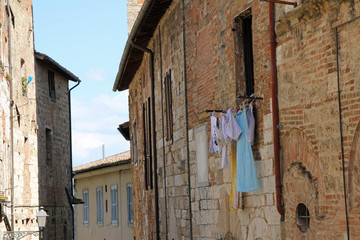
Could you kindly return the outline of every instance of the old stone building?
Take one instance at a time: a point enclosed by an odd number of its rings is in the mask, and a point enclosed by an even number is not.
[[[34,51],[32,0],[14,1],[9,0],[0,2],[1,27],[0,54],[1,63],[0,80],[0,113],[2,126],[0,132],[0,201],[1,213],[0,224],[1,238],[19,234],[23,231],[38,231],[36,216],[40,206],[44,206],[49,216],[44,234],[47,239],[71,239],[73,234],[72,203],[76,202],[72,195],[71,178],[71,168],[70,99],[69,80],[80,82],[78,78],[47,56]]]
[[[72,170],[71,147],[71,139],[70,126],[71,122],[70,109],[70,91],[80,83],[80,79],[46,55],[35,51],[36,90],[37,114],[38,162],[39,180],[39,205],[44,207],[49,215],[44,237],[51,239],[73,239],[73,216],[74,212],[72,205],[78,203],[72,194]],[[77,82],[70,85],[69,81]]]
[[[134,220],[134,238],[139,239],[329,239],[360,239],[358,175],[360,147],[360,84],[358,64],[359,54],[358,44],[360,17],[360,1],[314,1],[273,1],[269,3],[257,1],[224,1],[146,0],[130,33],[121,61],[113,89],[120,91],[129,89],[129,119],[133,157],[132,173]],[[232,146],[227,147],[229,166],[222,169],[221,156],[209,153],[210,125],[209,111],[233,109],[242,104],[245,99],[255,102],[255,140],[252,148],[259,187],[256,191],[242,193],[240,208],[233,212],[230,201],[233,170],[230,163]]]

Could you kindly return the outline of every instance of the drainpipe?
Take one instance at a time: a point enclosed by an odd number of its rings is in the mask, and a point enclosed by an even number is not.
[[[68,95],[69,113],[69,121],[70,147],[70,178],[71,198],[73,195],[73,174],[72,167],[73,169],[72,160],[72,135],[71,116],[71,90],[72,90],[79,85],[81,81],[79,80],[73,87],[68,90]],[[72,239],[75,239],[75,230],[74,223],[75,225],[74,213],[74,209],[70,201],[70,206],[72,213]]]
[[[335,29],[336,49],[336,56],[337,76],[337,83],[338,87],[337,91],[338,97],[338,104],[339,120],[341,151],[342,168],[343,178],[344,198],[345,215],[346,219],[347,239],[350,240],[350,232],[349,227],[348,212],[347,201],[346,180],[345,165],[344,154],[343,133],[343,123],[342,119],[341,102],[340,78],[339,54],[339,47],[338,32],[338,25]]]
[[[275,23],[274,18],[274,3],[269,2],[269,22],[270,44],[270,51],[271,57],[270,61],[271,67],[271,75],[272,97],[272,107],[273,129],[273,139],[274,151],[275,173],[276,195],[276,204],[278,212],[284,217],[284,210],[281,203],[282,197],[282,188],[280,176],[281,175],[280,170],[280,161],[279,142],[278,119],[278,110],[277,87],[276,64],[276,43],[274,23]]]
[[[165,224],[166,240],[168,240],[168,221],[167,202],[167,189],[166,170],[166,162],[165,143],[165,134],[164,113],[163,104],[161,104],[162,118],[162,128],[163,156],[163,170],[164,176],[163,180],[164,188],[164,196],[165,202],[164,200],[165,216]],[[160,65],[160,74],[161,80],[160,78],[161,84],[161,103],[163,103],[163,84],[162,57],[162,42],[161,33],[161,29],[159,26],[159,45]]]
[[[190,239],[192,240],[193,238],[193,221],[192,223],[193,217],[192,213],[191,196],[191,181],[190,160],[190,156],[189,135],[189,130],[188,132],[189,124],[189,117],[188,104],[187,83],[187,69],[186,60],[187,62],[186,55],[186,38],[185,17],[185,0],[182,1],[183,11],[183,24],[182,28],[183,32],[183,49],[184,79],[185,104],[186,122],[186,133],[187,153],[187,160],[188,180],[189,207],[190,227]]]
[[[6,7],[7,7],[8,19],[8,47],[9,73],[11,78],[10,81],[10,131],[11,145],[10,143],[11,149],[11,162],[10,174],[11,196],[11,228],[14,229],[14,222],[15,224],[14,215],[14,149],[13,145],[14,145],[13,123],[13,112],[12,108],[14,104],[13,95],[13,89],[12,68],[12,58],[11,37],[11,17],[10,4],[10,0],[8,0]]]
[[[154,66],[154,54],[151,50],[147,48],[134,43],[133,39],[130,39],[130,44],[135,48],[141,51],[148,53],[150,56],[150,64],[151,86],[151,91],[152,113],[152,120],[153,126],[152,130],[153,134],[152,133],[153,139],[153,149],[155,177],[154,176],[155,188],[155,206],[156,228],[156,239],[160,239],[159,228],[159,211],[158,190],[157,168],[157,159],[156,138],[156,132],[155,111],[155,87]]]

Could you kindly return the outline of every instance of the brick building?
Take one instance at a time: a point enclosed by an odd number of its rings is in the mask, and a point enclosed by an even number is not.
[[[38,231],[36,216],[42,204],[50,216],[45,229],[45,237],[49,239],[72,239],[72,203],[76,200],[72,197],[71,186],[71,152],[69,80],[80,82],[78,78],[47,56],[34,51],[32,0],[16,1],[8,0],[0,2],[1,27],[0,56],[1,63],[0,70],[0,113],[2,126],[0,130],[0,201],[1,213],[0,222],[1,240],[4,235],[9,236],[6,231],[12,230],[16,234],[20,231]]]
[[[134,236],[138,239],[326,239],[359,239],[359,202],[358,176],[360,145],[360,82],[357,64],[359,52],[357,44],[360,20],[360,1],[298,1],[296,5],[291,3],[267,3],[256,1],[223,1],[148,0],[144,3],[130,33],[120,64],[113,91],[129,89],[129,125],[133,155],[132,175],[134,218]],[[242,103],[244,97],[256,101],[255,116],[256,121],[255,142],[252,148],[259,186],[259,190],[242,194],[242,208],[232,212],[229,202],[232,176],[231,166],[222,169],[220,156],[209,153],[210,123],[208,110],[226,110]],[[229,145],[228,159],[232,158]],[[254,92],[256,99],[248,98]]]

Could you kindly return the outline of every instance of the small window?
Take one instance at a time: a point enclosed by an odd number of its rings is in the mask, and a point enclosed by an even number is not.
[[[55,83],[55,76],[54,72],[50,71],[48,71],[48,78],[49,92],[49,96],[50,96],[52,101],[56,101]]]
[[[83,209],[83,222],[84,224],[88,224],[89,223],[89,219],[88,216],[89,218],[88,212],[89,214],[88,201],[88,189],[84,189],[83,192],[83,202],[84,200]]]
[[[302,203],[299,203],[296,209],[296,217],[297,225],[299,228],[301,232],[305,232],[308,230],[310,222],[310,216],[309,211],[306,205]]]
[[[99,225],[103,225],[103,192],[102,187],[98,187],[96,190],[97,202],[97,224]]]
[[[128,184],[127,185],[127,202],[128,218],[128,224],[131,225],[133,224],[133,217],[132,200],[132,184],[130,183]]]
[[[51,162],[51,161],[53,157],[52,144],[53,146],[52,141],[52,132],[50,128],[46,128],[46,156],[47,162]]]
[[[117,185],[113,185],[112,187],[111,185],[111,216],[113,226],[118,224],[118,194]]]
[[[251,10],[249,9],[234,19],[234,26],[235,52],[235,58],[236,80],[236,94],[243,96],[251,96],[254,92],[254,82],[253,51],[252,28],[252,21]]]
[[[164,81],[165,89],[165,102],[166,122],[166,140],[172,142],[173,140],[173,121],[172,102],[172,92],[171,75],[171,71],[170,69],[168,73],[167,71]]]

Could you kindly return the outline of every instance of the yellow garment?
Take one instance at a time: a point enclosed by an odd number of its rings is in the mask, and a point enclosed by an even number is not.
[[[236,192],[237,172],[237,167],[236,169],[237,161],[236,163],[237,149],[237,145],[236,141],[232,141],[231,144],[231,189],[229,201],[232,203],[231,208],[234,212],[235,211],[240,208],[241,208],[242,204],[241,200],[242,200],[241,192]]]

